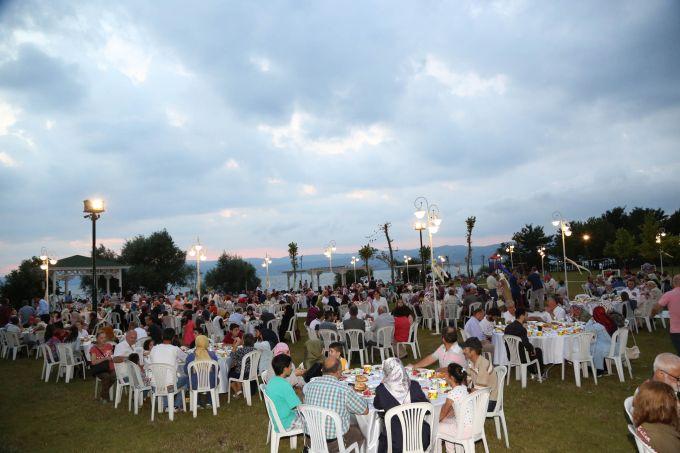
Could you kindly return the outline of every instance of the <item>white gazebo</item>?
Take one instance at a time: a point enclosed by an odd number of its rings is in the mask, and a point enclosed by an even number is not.
[[[53,266],[49,266],[49,271],[52,282],[52,294],[55,294],[59,279],[64,281],[64,294],[68,293],[68,285],[70,280],[75,277],[92,276],[92,258],[80,255],[76,255],[61,259]],[[130,266],[106,259],[98,258],[96,262],[96,268],[97,276],[104,276],[106,280],[106,293],[110,295],[110,282],[111,278],[117,279],[122,293],[122,271],[130,268]]]

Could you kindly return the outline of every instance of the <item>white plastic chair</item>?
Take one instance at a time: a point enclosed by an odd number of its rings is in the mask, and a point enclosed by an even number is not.
[[[269,418],[267,442],[271,442],[270,448],[270,452],[274,453],[278,452],[280,440],[283,438],[290,437],[290,448],[294,451],[297,447],[297,436],[303,434],[303,428],[296,428],[287,430],[283,428],[283,426],[273,401],[269,398],[266,392],[266,386],[262,383],[259,387],[261,392],[264,397],[265,404]]]
[[[67,343],[57,343],[57,350],[59,358],[59,370],[57,376],[57,383],[63,371],[66,383],[69,383],[71,378],[73,378],[75,368],[82,365],[82,370],[83,380],[85,380],[85,363],[81,357],[75,358],[71,344]]]
[[[128,377],[128,365],[124,362],[120,362],[118,363],[114,362],[114,366],[116,377],[116,386],[114,402],[114,408],[118,409],[117,408],[122,398],[123,391],[126,389],[130,392],[130,383]]]
[[[352,353],[356,352],[359,354],[361,366],[363,366],[365,361],[367,361],[367,357],[365,360],[364,354],[366,354],[364,339],[364,331],[357,329],[349,329],[344,331],[346,339],[345,345],[348,367],[351,368],[350,364],[351,360]]]
[[[268,383],[270,379],[270,370],[266,370],[260,373],[260,379],[262,380],[263,384],[268,384]]]
[[[506,448],[509,448],[509,439],[507,429],[507,425],[504,413],[504,382],[506,375],[508,372],[506,366],[499,366],[494,368],[494,372],[496,376],[497,384],[497,400],[493,411],[487,412],[486,417],[489,418],[493,418],[495,425],[497,437],[500,441],[501,437],[501,427],[502,429],[505,440]]]
[[[631,422],[633,421],[633,404],[634,396],[628,396],[624,401],[624,406],[626,413],[628,417]]]
[[[0,357],[5,358],[7,353],[8,348],[5,331],[4,329],[0,329]]]
[[[624,382],[624,372],[623,368],[624,362],[628,369],[631,380],[632,378],[632,366],[626,354],[626,348],[628,332],[627,328],[619,328],[612,336],[609,354],[605,358],[605,363],[607,367],[608,374],[612,374],[611,366],[613,362],[617,371],[620,382]]]
[[[459,329],[458,328],[457,333],[461,340],[458,342],[464,342],[468,339],[468,335],[464,329]]]
[[[211,360],[209,361],[194,361],[188,364],[187,373],[189,381],[190,401],[190,409],[193,413],[193,417],[197,418],[198,396],[199,393],[209,393],[211,398],[211,403],[213,411],[213,415],[217,416],[217,410],[219,403],[217,392],[217,381],[219,373],[219,367],[216,361]],[[215,381],[214,385],[212,385],[210,377],[212,371]],[[192,376],[196,375],[196,386],[194,389]]]
[[[409,328],[409,332],[408,341],[404,342],[397,342],[397,352],[400,345],[410,346],[412,350],[413,356],[414,359],[418,359],[421,354],[418,342],[418,338],[417,334],[418,324],[417,322],[412,322]]]
[[[162,406],[161,402],[163,398],[167,398],[167,403],[170,421],[174,421],[174,397],[177,393],[181,394],[181,398],[183,406],[183,410],[186,410],[185,395],[185,389],[177,389],[177,371],[176,366],[159,363],[149,365],[152,377],[152,398],[151,421],[154,421],[156,406],[156,402],[158,399],[158,410],[160,414]]]
[[[444,319],[449,326],[452,320],[453,322],[453,326],[457,328],[458,314],[458,305],[454,302],[450,302],[445,304],[444,305]]]
[[[588,376],[588,365],[592,366],[591,367],[594,381],[597,386],[597,371],[594,364],[593,358],[590,352],[590,346],[594,337],[594,332],[585,332],[575,336],[571,343],[567,343],[569,349],[565,354],[562,364],[562,380],[564,380],[565,374],[565,366],[566,362],[571,362],[573,366],[576,386],[581,388],[581,370],[586,379]],[[578,350],[574,350],[574,343],[578,344]]]
[[[468,311],[467,315],[466,315],[464,320],[466,320],[472,317],[472,313],[478,308],[480,308],[482,307],[482,303],[480,302],[474,302],[469,304]]]
[[[7,357],[11,352],[13,356],[12,359],[16,361],[17,354],[21,349],[25,349],[27,356],[30,356],[30,352],[27,344],[21,342],[19,334],[15,332],[4,331],[6,342],[6,349],[5,353]]]
[[[628,427],[629,432],[633,435],[637,447],[638,453],[656,453],[656,451],[650,447],[641,439],[637,433],[636,429],[633,425],[629,424]]]
[[[433,304],[429,303],[424,303],[420,306],[422,315],[421,320],[424,328],[427,322],[427,328],[431,330],[433,326],[434,320],[434,309]]]
[[[334,342],[339,342],[340,338],[339,334],[335,331],[328,329],[322,329],[317,332],[318,336],[323,341],[324,347],[324,351],[329,351],[330,345]]]
[[[392,358],[395,354],[392,344],[394,339],[394,326],[386,326],[379,329],[376,333],[376,345],[371,346],[370,350],[371,358],[371,362],[374,362],[374,350],[378,349],[380,353],[381,363],[383,362],[390,351]]]
[[[121,325],[121,321],[119,313],[115,312],[111,312],[110,315],[110,323],[114,326],[115,330],[113,331],[120,329]]]
[[[277,318],[276,318],[267,322],[267,328],[268,328],[273,331],[276,335],[278,340],[280,340],[279,337],[279,328],[281,323],[281,319]]]
[[[249,406],[252,406],[251,397],[252,399],[251,390],[251,382],[255,382],[258,385],[258,371],[260,355],[259,351],[255,350],[245,355],[242,360],[240,374],[238,378],[229,378],[227,383],[228,397],[228,403],[230,403],[231,389],[231,382],[240,382],[243,388],[242,391],[245,396],[246,401]],[[262,398],[258,387],[258,395]],[[248,368],[248,374],[245,373],[246,368]]]
[[[653,329],[656,329],[656,326],[651,317],[651,312],[654,304],[650,303],[644,303],[637,309],[637,313],[634,315],[636,322],[640,320],[644,321],[647,328],[650,333],[651,333]]]
[[[297,316],[294,316],[290,319],[286,333],[288,334],[293,344],[296,342],[295,323]]]
[[[134,414],[138,415],[138,409],[142,406],[144,398],[144,391],[152,391],[152,387],[144,382],[139,366],[129,361],[124,362],[128,366],[127,374],[129,378],[130,387],[129,388],[129,398],[128,405],[130,411],[131,404],[134,403]]]
[[[41,344],[40,348],[43,358],[43,366],[42,368],[41,379],[45,378],[43,379],[48,383],[51,372],[51,368],[54,366],[58,366],[59,362],[53,356],[51,348],[46,344]]]
[[[455,405],[455,413],[462,414],[466,406],[470,405],[472,408],[472,414],[473,421],[469,437],[454,437],[445,433],[438,432],[435,440],[435,452],[441,453],[441,441],[462,445],[465,453],[475,453],[475,442],[482,440],[485,452],[488,453],[488,446],[485,434],[484,427],[490,393],[490,388],[486,387],[475,391],[462,399],[459,403]],[[457,427],[456,432],[461,433],[465,432],[464,419],[466,418],[462,416],[456,416]]]
[[[429,417],[431,420],[435,416],[434,407],[431,403],[425,402],[404,404],[392,408],[387,411],[385,415],[385,424],[387,436],[387,453],[392,453],[393,449],[392,444],[393,439],[392,426],[392,420],[395,416],[400,423],[401,431],[402,449],[403,453],[418,453],[426,451],[423,444],[422,433],[425,422],[429,412]],[[435,427],[431,426],[430,431],[433,435]],[[431,434],[430,446],[432,445],[432,435]]]
[[[506,335],[503,338],[505,343],[508,347],[510,355],[508,362],[508,375],[507,382],[509,385],[510,379],[510,374],[514,366],[515,369],[516,379],[521,379],[522,388],[526,387],[528,367],[535,363],[537,369],[537,373],[539,382],[542,382],[540,365],[537,359],[529,360],[528,351],[524,348],[524,353],[525,363],[522,363],[520,356],[520,348],[521,338],[516,336]]]
[[[335,427],[335,433],[342,433],[342,423],[340,417],[336,412],[320,407],[308,405],[299,405],[298,410],[303,418],[306,429],[311,441],[311,445],[307,452],[312,453],[329,453],[328,446],[325,434],[325,427],[327,423],[333,423]],[[346,453],[354,451],[360,453],[361,449],[356,442],[347,447],[345,446],[343,436],[338,434],[337,439],[339,453]]]

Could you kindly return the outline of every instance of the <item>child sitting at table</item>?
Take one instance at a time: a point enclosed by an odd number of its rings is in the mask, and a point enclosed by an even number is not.
[[[342,357],[343,347],[342,343],[338,342],[334,342],[329,345],[329,351],[328,356],[339,360],[341,365],[341,370],[348,370],[348,363],[346,359]]]

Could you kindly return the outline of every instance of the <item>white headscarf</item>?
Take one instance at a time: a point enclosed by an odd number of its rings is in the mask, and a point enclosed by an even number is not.
[[[401,404],[410,403],[410,379],[407,372],[399,359],[395,358],[387,358],[383,364],[383,370],[384,376],[382,382],[391,395]]]

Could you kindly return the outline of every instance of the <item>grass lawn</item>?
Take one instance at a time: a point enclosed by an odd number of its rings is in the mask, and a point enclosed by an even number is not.
[[[199,410],[196,420],[189,414],[178,414],[174,422],[169,422],[166,413],[150,423],[150,404],[146,402],[138,417],[127,411],[127,400],[117,410],[110,404],[104,405],[94,400],[94,381],[77,379],[67,385],[62,381],[45,383],[39,379],[42,360],[22,358],[16,361],[0,360],[0,415],[0,451],[34,452],[41,451],[201,451],[264,452],[270,449],[265,443],[267,428],[267,416],[262,402],[256,396],[253,407],[248,407],[242,398],[228,405],[224,396],[217,418],[209,410]],[[658,330],[653,333],[641,332],[637,337],[642,356],[633,362],[634,379],[621,384],[615,376],[603,377],[596,386],[587,378],[580,389],[575,386],[572,369],[568,367],[565,382],[560,381],[560,370],[557,365],[550,372],[550,379],[542,384],[530,381],[523,391],[518,381],[512,380],[505,392],[505,401],[511,452],[635,451],[634,445],[628,438],[623,408],[623,399],[632,394],[637,386],[650,376],[653,357],[661,351],[673,351],[667,332]],[[421,330],[419,339],[423,353],[434,350],[439,341],[438,337]],[[487,419],[486,430],[491,451],[505,451],[505,445],[496,439],[493,422]],[[297,343],[292,349],[295,363],[302,361],[302,343]],[[280,451],[289,451],[289,444],[283,441]],[[479,443],[477,451],[484,451]]]

